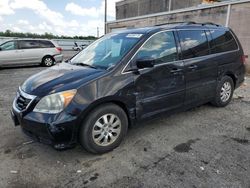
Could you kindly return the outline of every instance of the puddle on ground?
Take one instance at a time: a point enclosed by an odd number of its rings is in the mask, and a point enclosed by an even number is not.
[[[190,152],[188,151],[192,150],[191,145],[198,141],[199,140],[201,139],[192,139],[190,140],[185,143],[180,144],[174,147],[173,149],[177,152],[181,153]]]

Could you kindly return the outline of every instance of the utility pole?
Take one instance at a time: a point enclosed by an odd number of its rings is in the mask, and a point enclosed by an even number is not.
[[[99,38],[99,27],[97,27],[97,38]]]
[[[105,23],[104,28],[104,34],[108,33],[107,32],[107,0],[105,0],[105,7],[104,20],[104,25]]]
[[[172,7],[172,0],[169,0],[169,13],[171,11]]]

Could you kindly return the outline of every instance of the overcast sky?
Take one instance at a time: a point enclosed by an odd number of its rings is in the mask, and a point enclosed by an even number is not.
[[[92,35],[96,36],[98,26],[100,29],[100,35],[104,34],[103,33],[104,23],[104,0],[0,0],[0,31],[4,31],[7,29],[18,32],[25,32],[40,33],[49,32],[54,34],[74,36],[75,35],[84,35],[82,36]],[[108,20],[110,21],[115,19],[115,2],[119,1],[121,0],[108,0]]]

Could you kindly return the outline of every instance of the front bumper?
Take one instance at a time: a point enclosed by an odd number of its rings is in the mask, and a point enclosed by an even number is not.
[[[15,98],[11,112],[11,116],[13,121],[16,126],[20,125],[24,133],[31,137],[33,140],[38,141],[42,143],[52,145],[56,149],[65,149],[73,147],[77,142],[77,116],[72,115],[70,112],[64,111],[58,114],[46,114],[33,112],[33,108],[36,102],[35,98],[27,108],[27,109],[21,111],[17,108],[16,103],[17,100]]]

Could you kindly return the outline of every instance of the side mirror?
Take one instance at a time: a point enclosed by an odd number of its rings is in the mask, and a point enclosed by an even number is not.
[[[155,61],[154,59],[150,58],[145,58],[143,59],[138,59],[136,62],[137,68],[140,69],[146,68],[150,68],[154,67]]]

